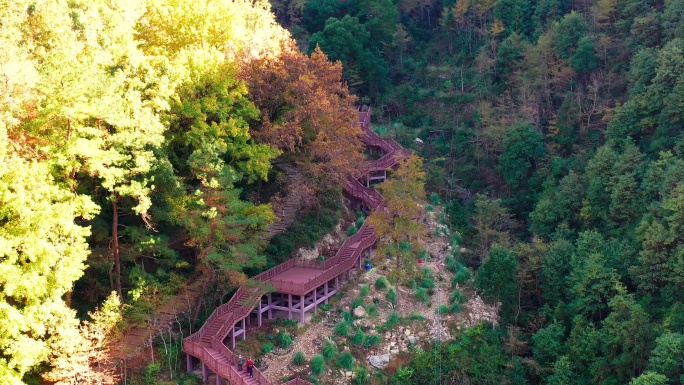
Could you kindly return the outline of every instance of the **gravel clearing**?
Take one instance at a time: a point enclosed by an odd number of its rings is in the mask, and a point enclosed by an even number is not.
[[[374,268],[369,271],[356,270],[350,282],[345,283],[340,289],[341,297],[331,299],[332,309],[327,312],[318,311],[319,321],[300,325],[300,331],[294,341],[292,350],[281,357],[271,352],[263,357],[268,366],[267,375],[273,380],[278,382],[290,376],[296,375],[305,379],[310,376],[309,360],[315,355],[321,353],[321,345],[324,339],[329,337],[334,338],[333,328],[335,323],[340,320],[340,311],[352,311],[351,302],[360,295],[361,289],[364,285],[369,285],[371,289],[363,304],[377,304],[378,315],[374,317],[366,316],[353,322],[367,329],[367,334],[375,334],[374,328],[385,323],[389,316],[396,310],[402,318],[417,313],[423,316],[426,320],[400,325],[380,335],[382,339],[381,343],[373,348],[351,347],[358,364],[363,364],[369,371],[378,370],[371,367],[368,361],[369,356],[391,353],[393,357],[400,352],[407,350],[409,343],[423,343],[440,338],[443,342],[453,338],[452,333],[456,330],[475,325],[479,322],[484,321],[496,324],[498,320],[498,306],[488,305],[466,285],[460,289],[469,299],[458,314],[442,314],[438,317],[437,310],[440,304],[449,304],[453,274],[446,270],[445,259],[452,251],[450,235],[437,219],[441,212],[437,207],[434,212],[427,212],[424,219],[428,225],[430,236],[426,245],[429,256],[422,266],[431,270],[435,284],[434,294],[430,298],[429,306],[415,299],[412,289],[399,288],[400,309],[393,309],[384,297],[387,290],[377,290],[373,286],[377,278],[385,275],[389,271],[386,265]],[[338,370],[328,366],[320,379],[321,383],[330,384],[351,384],[351,372]],[[294,354],[300,350],[306,357],[306,364],[299,367],[291,365]],[[325,241],[326,245],[331,245],[331,240],[327,237]],[[338,231],[333,236],[342,237],[342,232]]]

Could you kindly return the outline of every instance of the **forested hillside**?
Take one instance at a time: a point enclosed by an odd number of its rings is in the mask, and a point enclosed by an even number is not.
[[[356,100],[341,83],[341,65],[331,63],[319,50],[309,56],[299,51],[285,29],[276,23],[267,1],[69,1],[61,0],[27,1],[0,0],[0,270],[0,384],[36,383],[40,379],[64,384],[111,383],[113,367],[106,359],[106,351],[122,324],[156,323],[155,308],[193,276],[206,281],[205,290],[222,293],[203,302],[215,305],[242,280],[267,266],[265,229],[275,218],[269,201],[280,186],[281,173],[273,165],[281,161],[297,165],[307,181],[301,186],[307,207],[317,207],[322,197],[339,202],[339,189],[332,188],[361,162],[359,130],[355,123]],[[181,356],[177,348],[169,364]]]
[[[444,203],[463,283],[473,270],[475,290],[489,303],[500,303],[501,323],[452,331],[455,339],[411,352],[411,360],[390,374],[389,384],[684,384],[684,0],[270,0],[0,0],[0,384],[48,383],[112,383],[112,369],[104,364],[108,346],[127,325],[154,321],[154,309],[192,278],[202,280],[208,304],[219,305],[243,279],[287,258],[295,248],[314,241],[337,224],[341,212],[339,182],[361,167],[363,156],[355,119],[356,104],[372,105],[377,133],[392,137],[421,156],[431,201]],[[300,188],[305,208],[313,210],[287,232],[268,241],[265,230],[276,218],[270,203],[283,185],[282,163],[294,164],[303,176]],[[193,329],[212,308],[197,309],[181,330]],[[165,357],[172,377],[181,352],[169,350]],[[414,250],[400,250],[407,264]]]
[[[476,271],[475,286],[488,302],[501,302],[503,327],[472,329],[434,352],[418,353],[412,363],[396,372],[390,383],[567,384],[684,384],[684,130],[684,1],[606,0],[590,1],[536,0],[346,0],[271,0],[277,19],[293,33],[301,48],[311,51],[317,46],[332,59],[343,62],[343,77],[364,102],[374,105],[379,129],[418,151],[426,160],[428,190],[439,194],[447,203],[450,223],[457,231],[458,260]]]

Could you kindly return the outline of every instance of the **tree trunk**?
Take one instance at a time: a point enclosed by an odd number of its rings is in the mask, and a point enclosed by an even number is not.
[[[395,310],[397,314],[400,314],[400,288],[402,281],[401,279],[397,279],[396,284],[396,303]],[[399,253],[397,253],[396,258],[396,267],[397,271],[401,271],[401,258]]]
[[[198,300],[197,305],[194,312],[192,321],[190,325],[191,333],[197,323],[200,311],[204,302],[204,298],[206,293],[206,289],[214,278],[213,270],[211,266],[207,266],[209,271],[206,279],[202,286],[201,293]]]
[[[121,281],[121,264],[119,252],[118,233],[118,206],[117,208],[118,196],[115,200],[113,196],[112,203],[113,214],[112,223],[112,239],[111,248],[113,253],[115,266],[115,270],[116,290],[120,300],[122,304],[123,302],[122,288]]]

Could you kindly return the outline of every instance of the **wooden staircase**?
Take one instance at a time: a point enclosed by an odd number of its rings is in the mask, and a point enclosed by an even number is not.
[[[267,229],[269,236],[273,236],[284,232],[292,224],[301,205],[301,195],[300,190],[296,187],[301,184],[302,176],[295,166],[291,164],[281,164],[279,167],[285,172],[286,176],[285,185],[289,189],[286,194],[283,202],[275,207],[274,211],[278,220],[269,225]]]
[[[334,257],[322,263],[315,261],[298,261],[290,260],[254,277],[246,284],[240,287],[230,300],[216,309],[201,328],[183,341],[183,349],[186,354],[200,359],[204,365],[204,374],[208,369],[217,375],[217,385],[222,377],[234,385],[273,385],[272,381],[254,367],[254,377],[250,377],[243,371],[237,371],[237,356],[222,342],[237,323],[247,317],[266,293],[263,283],[269,282],[276,291],[304,294],[352,269],[361,257],[361,253],[375,244],[377,236],[372,227],[364,223],[356,234],[347,239]],[[359,109],[358,116],[363,135],[362,140],[367,145],[379,148],[386,154],[380,160],[369,162],[369,169],[390,168],[410,155],[410,151],[404,150],[396,141],[381,138],[369,128],[371,109],[366,110]],[[345,192],[352,197],[361,201],[372,210],[385,210],[386,206],[378,192],[359,183],[358,178],[350,178],[343,186]],[[306,282],[295,285],[278,281],[278,274],[296,266],[316,268],[321,272]],[[311,385],[308,381],[294,379],[286,384],[295,385]],[[280,233],[285,228],[277,227],[272,230]],[[297,197],[292,197],[291,202],[297,201],[297,207],[299,202]],[[289,215],[287,209],[283,219]]]

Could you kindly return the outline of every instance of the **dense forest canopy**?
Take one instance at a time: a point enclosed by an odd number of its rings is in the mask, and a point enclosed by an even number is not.
[[[121,300],[129,318],[148,313],[165,295],[176,290],[193,270],[204,272],[209,282],[224,281],[234,285],[245,279],[244,269],[263,269],[267,262],[263,251],[265,227],[275,219],[267,196],[259,197],[257,186],[279,176],[272,164],[281,156],[301,164],[311,178],[310,205],[314,205],[330,177],[336,182],[361,160],[358,130],[354,123],[355,99],[341,83],[341,65],[330,62],[320,51],[311,56],[298,52],[287,31],[277,24],[266,1],[68,1],[64,0],[20,1],[0,1],[0,164],[0,384],[33,382],[41,372],[45,380],[62,383],[97,383],[111,380],[105,371],[93,369],[120,319]],[[281,88],[264,90],[275,76]],[[244,188],[256,192],[248,200]],[[86,319],[79,323],[75,309]],[[340,156],[329,156],[331,147]]]
[[[481,329],[465,332],[460,340],[442,346],[442,367],[436,370],[433,351],[420,355],[406,368],[397,372],[391,383],[431,383],[437,370],[448,383],[651,384],[684,383],[684,240],[681,235],[684,192],[684,103],[684,1],[604,0],[571,1],[555,0],[419,0],[415,1],[367,0],[271,0],[277,18],[306,50],[319,49],[344,64],[343,77],[361,100],[374,104],[381,128],[426,158],[427,190],[439,194],[446,203],[451,225],[461,234],[453,239],[460,251],[456,258],[476,271],[474,283],[485,300],[501,303],[504,326],[499,332]]]
[[[275,218],[268,199],[283,175],[273,164],[294,162],[306,177],[302,188],[307,206],[323,211],[331,189],[363,161],[355,118],[355,104],[372,104],[379,133],[392,136],[425,159],[411,161],[425,188],[445,204],[458,261],[474,272],[474,285],[485,301],[501,304],[501,328],[482,325],[458,332],[455,339],[419,352],[387,381],[392,384],[447,383],[508,384],[684,384],[684,0],[270,0],[87,0],[0,0],[0,320],[0,385],[33,382],[92,383],[111,380],[108,373],[94,369],[124,312],[131,321],[147,313],[196,271],[223,291],[275,261],[264,252],[264,230]],[[395,226],[384,230],[398,243],[414,228]],[[417,251],[404,249],[406,262]]]

